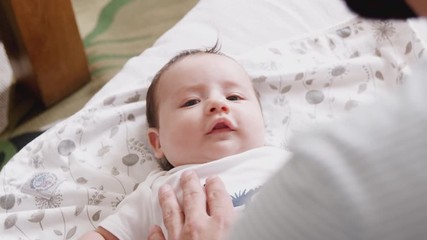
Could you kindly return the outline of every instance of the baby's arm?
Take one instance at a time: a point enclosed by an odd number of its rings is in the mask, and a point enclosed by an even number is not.
[[[92,231],[87,233],[78,239],[81,240],[117,240],[119,239],[107,230],[101,227],[99,227],[94,231]]]

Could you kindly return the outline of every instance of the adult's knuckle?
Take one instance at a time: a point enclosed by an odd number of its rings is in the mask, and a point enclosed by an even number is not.
[[[216,222],[217,227],[221,229],[230,229],[233,223],[233,217],[216,216],[214,217],[213,218],[214,222]]]
[[[171,200],[173,196],[173,193],[170,191],[164,191],[166,192],[161,192],[159,195],[159,202],[162,204],[164,204]]]
[[[208,200],[213,200],[218,199],[222,197],[223,197],[223,195],[221,191],[216,190],[212,190],[208,192],[207,196]]]
[[[181,211],[177,209],[170,208],[167,208],[163,209],[163,217],[164,221],[169,221],[178,217],[179,217]]]
[[[194,219],[187,219],[185,224],[183,230],[184,231],[186,236],[190,236],[192,240],[193,239],[198,239],[202,230],[203,229],[201,223],[200,225],[200,220]]]
[[[188,199],[192,199],[196,198],[200,196],[200,193],[198,191],[192,190],[188,190],[190,191],[185,191],[184,193],[184,197]]]
[[[182,185],[190,184],[194,179],[194,174],[192,173],[188,173],[190,174],[184,174],[182,175],[180,180]]]

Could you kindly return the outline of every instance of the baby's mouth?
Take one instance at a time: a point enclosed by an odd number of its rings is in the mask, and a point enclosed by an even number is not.
[[[212,130],[218,130],[225,129],[229,129],[229,127],[224,123],[220,123],[216,124]]]
[[[207,134],[218,133],[231,131],[235,131],[234,130],[230,125],[231,124],[225,121],[221,121],[221,122],[216,123]]]

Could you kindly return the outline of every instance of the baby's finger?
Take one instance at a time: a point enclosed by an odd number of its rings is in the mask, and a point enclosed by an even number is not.
[[[182,229],[184,222],[184,218],[182,210],[179,204],[176,196],[174,190],[170,186],[166,184],[159,189],[159,202],[162,209],[162,213],[164,224],[168,231],[168,235],[169,239],[178,239],[180,233]]]
[[[234,215],[233,204],[230,196],[227,191],[223,182],[218,176],[214,176],[206,179],[205,189],[206,193],[207,202],[208,210],[210,216],[226,216],[230,219],[234,219]]]
[[[193,171],[187,171],[182,174],[181,179],[181,186],[183,193],[183,197],[182,201],[184,214],[186,219],[196,218],[204,214],[207,215],[206,206],[206,198],[205,193],[201,185],[199,177]]]
[[[147,239],[148,240],[165,240],[165,237],[163,233],[161,228],[157,225],[155,225],[150,228],[149,233]]]

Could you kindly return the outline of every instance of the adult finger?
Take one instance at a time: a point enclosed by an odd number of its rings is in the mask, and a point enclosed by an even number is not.
[[[166,239],[163,233],[161,228],[157,225],[155,225],[150,228],[149,233],[147,239],[148,240],[166,240]]]
[[[204,214],[206,215],[207,210],[206,209],[206,196],[203,188],[201,185],[199,177],[192,171],[185,171],[181,176],[181,180],[180,182],[182,190],[182,198],[183,212],[184,210],[186,220],[190,219],[194,217],[195,218]]]
[[[178,239],[182,229],[184,222],[184,216],[174,191],[171,186],[166,184],[162,186],[159,190],[159,201],[162,211],[163,222],[168,230],[168,235],[169,239]]]
[[[215,176],[211,176],[206,179],[205,190],[206,194],[208,211],[210,216],[226,216],[230,217],[234,219],[234,215],[233,204],[230,196],[227,191],[223,182],[219,177]]]

